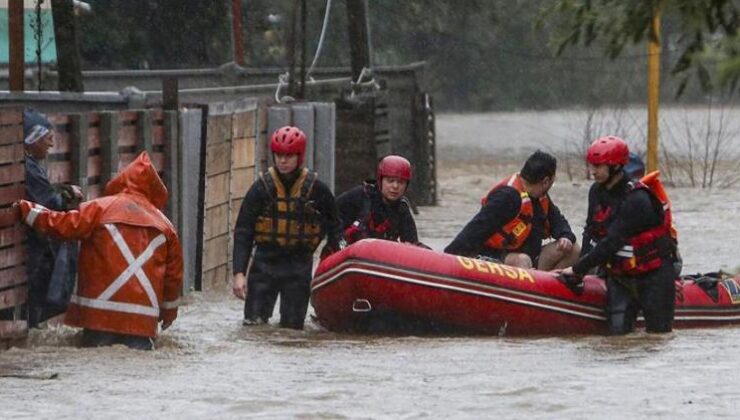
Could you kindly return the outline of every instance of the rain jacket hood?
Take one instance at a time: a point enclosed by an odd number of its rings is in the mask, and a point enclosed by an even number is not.
[[[138,155],[134,161],[123,169],[115,178],[108,182],[104,190],[104,195],[109,196],[122,193],[142,196],[159,210],[164,209],[168,198],[168,192],[166,187],[157,172],[146,151]]]

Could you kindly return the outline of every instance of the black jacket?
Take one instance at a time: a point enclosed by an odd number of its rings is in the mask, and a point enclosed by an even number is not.
[[[589,192],[589,200],[586,224],[583,238],[585,250],[577,263],[573,266],[573,270],[576,274],[583,275],[591,268],[605,264],[618,251],[626,244],[629,238],[649,229],[660,225],[663,221],[663,213],[661,208],[646,190],[640,189],[632,190],[626,176],[618,183],[608,190],[598,183],[594,183]],[[592,223],[594,214],[599,208],[606,206],[613,206],[613,215],[609,220],[606,236],[593,247],[587,245],[591,239],[588,233],[588,225]]]
[[[393,203],[384,202],[381,194],[374,182],[369,181],[337,196],[337,206],[341,223],[341,228],[343,232],[357,221],[362,225],[366,225],[368,217],[372,216],[374,223],[382,223],[388,219],[390,227],[386,234],[381,236],[374,232],[364,230],[368,237],[402,241],[416,244],[418,240],[417,228],[408,201],[405,197]]]
[[[233,273],[246,273],[247,268],[254,244],[255,226],[258,217],[266,206],[271,205],[271,198],[262,181],[258,179],[252,185],[247,192],[241,206],[234,229]],[[317,179],[308,198],[314,202],[314,206],[320,216],[322,233],[327,239],[327,246],[331,249],[337,249],[340,238],[339,223],[336,211],[334,196],[327,185]],[[273,246],[258,246],[255,254],[261,258],[282,258],[294,256],[310,259],[315,250],[288,248]],[[280,176],[286,190],[289,190],[296,179],[297,171],[287,177]]]
[[[467,256],[475,256],[486,252],[484,244],[489,237],[494,233],[501,230],[506,224],[518,215],[522,204],[520,193],[513,187],[507,186],[493,190],[487,197],[486,203],[474,217],[445,249],[445,253]],[[534,261],[541,251],[542,243],[545,238],[545,215],[538,200],[532,200],[533,210],[532,231],[520,249],[513,251],[527,253]],[[566,238],[575,244],[576,238],[569,224],[556,205],[551,199],[548,217],[551,230],[551,237],[557,239]]]

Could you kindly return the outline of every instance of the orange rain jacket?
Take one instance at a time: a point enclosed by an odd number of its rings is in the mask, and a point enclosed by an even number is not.
[[[51,236],[66,240],[81,240],[78,284],[67,311],[65,323],[72,326],[115,333],[149,337],[156,337],[158,321],[163,321],[163,327],[169,326],[177,316],[177,309],[182,283],[183,267],[181,247],[173,225],[160,210],[165,206],[168,194],[147,153],[143,152],[117,176],[106,185],[103,197],[81,204],[79,210],[64,212],[51,211],[38,204],[24,200],[20,201],[21,216],[29,226]]]

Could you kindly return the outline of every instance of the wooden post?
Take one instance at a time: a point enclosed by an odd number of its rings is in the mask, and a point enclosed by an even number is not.
[[[166,77],[162,79],[162,88],[163,108],[166,110],[177,110],[179,107],[179,83],[177,77]]]
[[[370,42],[366,0],[346,0],[346,4],[348,16],[348,22],[352,76],[353,82],[358,80],[363,68],[370,67]]]
[[[9,87],[11,91],[24,91],[25,64],[24,39],[24,9],[23,0],[9,0],[8,4],[9,46]]]
[[[118,130],[120,125],[118,112],[100,112],[100,143],[101,165],[101,186],[104,187],[118,172],[119,161],[118,144]]]
[[[182,192],[181,192],[179,179],[182,179],[182,175],[181,154],[179,148],[179,113],[176,111],[164,111],[163,116],[165,151],[167,166],[165,169],[165,182],[169,190],[168,203],[168,213],[172,224],[181,230],[185,227],[180,225],[181,215],[180,197]]]
[[[288,93],[289,96],[295,97],[296,94],[295,89],[295,56],[297,37],[298,39],[296,27],[297,11],[301,0],[294,0],[291,15],[291,20],[288,41],[288,50],[289,70]]]
[[[152,123],[152,118],[149,110],[137,111],[137,126],[139,142],[137,146],[137,152],[146,151],[151,156],[153,156],[152,129],[151,127]],[[167,170],[164,168],[158,168],[161,170]]]
[[[297,95],[297,99],[305,99],[306,70],[306,38],[307,16],[307,7],[306,0],[301,0],[301,27],[300,38],[301,42],[300,81],[300,88]]]
[[[232,23],[233,57],[235,63],[241,66],[244,66],[244,51],[242,37],[242,23],[241,0],[232,0]]]
[[[84,92],[82,77],[77,32],[74,13],[73,0],[52,0],[51,2],[57,51],[58,73],[58,90],[63,91]]]
[[[658,141],[659,131],[658,120],[659,98],[660,70],[661,41],[660,38],[660,10],[657,4],[653,10],[653,14],[651,26],[651,36],[648,45],[648,133],[647,156],[647,171],[648,173],[658,169],[659,164],[658,159]]]
[[[87,196],[88,188],[87,176],[88,172],[88,143],[87,139],[89,126],[88,115],[84,113],[70,115],[70,144],[71,148],[72,182],[78,185],[82,188],[84,196]]]

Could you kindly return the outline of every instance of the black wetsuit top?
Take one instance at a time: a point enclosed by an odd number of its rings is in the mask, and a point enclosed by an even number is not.
[[[372,216],[374,223],[381,224],[388,220],[390,225],[387,231],[382,235],[376,232],[366,231],[367,237],[395,240],[417,244],[418,240],[417,228],[409,206],[408,200],[404,197],[395,202],[385,202],[374,183],[367,182],[341,194],[337,198],[337,206],[341,223],[342,232],[357,221],[365,224],[368,216]],[[370,208],[365,209],[368,203]]]
[[[581,275],[587,273],[590,268],[606,264],[610,258],[626,244],[629,238],[663,223],[663,214],[661,209],[655,202],[648,191],[641,189],[632,190],[627,177],[623,177],[618,183],[608,190],[598,183],[594,183],[589,192],[589,200],[586,226],[592,223],[593,217],[599,207],[612,206],[611,222],[609,222],[606,236],[596,244],[593,248],[589,247],[573,267],[575,273]],[[585,228],[583,240],[585,248],[591,239]]]
[[[501,230],[505,225],[519,214],[522,202],[520,194],[514,187],[504,186],[489,193],[485,204],[456,237],[443,251],[447,253],[466,256],[487,255],[493,252],[497,255],[489,255],[497,258],[501,256],[494,250],[487,249],[484,245],[488,238],[496,232]],[[520,249],[505,252],[519,252],[526,253],[535,262],[541,251],[542,243],[545,238],[545,215],[538,199],[532,199],[533,209],[532,231]],[[556,239],[566,238],[575,244],[576,238],[569,224],[556,205],[550,199],[548,218],[551,230],[551,236]]]
[[[246,273],[254,242],[256,221],[265,206],[270,205],[271,198],[262,181],[258,179],[252,185],[247,192],[240,209],[234,231],[233,268],[233,273]],[[322,232],[327,236],[327,245],[336,250],[340,239],[339,221],[337,216],[334,197],[329,188],[321,180],[316,180],[308,199],[314,201],[315,208],[320,215]],[[276,258],[296,256],[310,258],[314,251],[305,247],[297,248],[293,247],[265,246],[259,245],[256,251],[258,256],[262,258]],[[300,173],[300,168],[288,175],[279,175],[286,191],[290,190]]]

